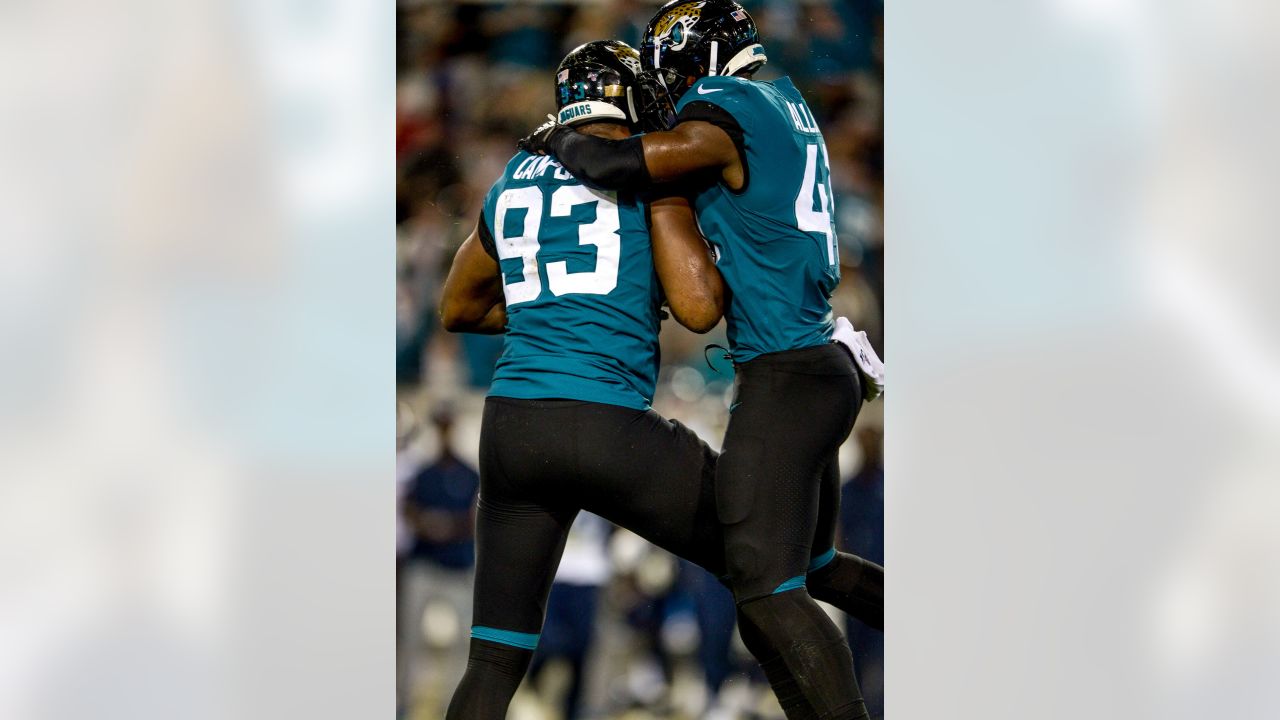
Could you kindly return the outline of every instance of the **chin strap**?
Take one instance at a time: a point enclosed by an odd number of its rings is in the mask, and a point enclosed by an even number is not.
[[[640,116],[636,108],[633,95],[633,87],[629,85],[626,89],[628,105],[631,125],[635,125],[639,124]]]

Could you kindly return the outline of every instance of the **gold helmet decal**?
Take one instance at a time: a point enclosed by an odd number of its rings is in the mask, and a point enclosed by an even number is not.
[[[621,43],[615,43],[610,45],[610,49],[617,58],[629,69],[637,76],[642,72],[639,53],[633,48]]]
[[[681,49],[687,39],[688,29],[700,19],[702,9],[705,5],[705,0],[679,5],[673,8],[655,23],[653,32],[655,38],[660,40],[670,37],[672,49]]]

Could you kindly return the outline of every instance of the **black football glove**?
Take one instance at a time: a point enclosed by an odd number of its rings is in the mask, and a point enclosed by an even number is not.
[[[549,145],[552,137],[560,132],[573,132],[570,128],[557,122],[554,117],[548,115],[548,120],[536,128],[528,135],[518,141],[518,148],[532,154],[543,155],[549,154]]]

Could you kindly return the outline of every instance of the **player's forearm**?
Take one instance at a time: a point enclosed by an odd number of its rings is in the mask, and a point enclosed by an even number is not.
[[[441,304],[441,322],[446,331],[457,333],[492,334],[500,334],[506,331],[507,316],[504,302],[488,302],[471,299],[463,300],[457,299],[451,300],[447,295]]]
[[[578,179],[587,184],[604,190],[639,189],[649,186],[650,180],[641,139],[637,136],[621,140],[614,140],[573,131],[559,131],[549,140],[548,147],[559,162]]]
[[[732,140],[723,129],[706,121],[683,121],[670,131],[655,132],[642,135],[644,163],[653,183],[671,182],[705,171],[712,171],[716,174],[723,172],[728,164],[737,161],[737,149]]]
[[[698,230],[693,211],[688,201],[682,197],[669,197],[653,201],[650,205],[651,234],[654,262],[672,313],[681,324],[695,332],[704,333],[714,328],[723,315],[724,291],[723,280],[715,265],[710,249]]]
[[[485,250],[477,228],[459,248],[446,280],[439,306],[439,314],[442,325],[447,331],[492,334],[504,332],[506,323],[505,300],[500,271],[496,261]]]
[[[718,324],[723,315],[723,282],[719,272],[714,266],[681,258],[659,272],[672,314],[681,325],[699,334],[708,332]]]

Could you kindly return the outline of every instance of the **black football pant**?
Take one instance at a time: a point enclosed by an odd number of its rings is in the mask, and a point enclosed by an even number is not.
[[[852,429],[861,405],[860,380],[851,356],[841,345],[826,345],[763,355],[736,366],[735,395],[716,478],[717,509],[726,542],[727,582],[738,606],[739,626],[746,647],[759,659],[788,718],[866,718],[866,712],[855,678],[850,650],[839,630],[808,593],[806,582],[818,533],[818,550],[829,548],[834,519],[823,514],[833,512],[839,501],[823,503],[823,493],[838,492],[838,451]]]
[[[480,443],[480,493],[477,524],[477,557],[471,650],[467,671],[449,706],[448,720],[502,720],[539,639],[550,589],[573,519],[582,508],[630,530],[662,548],[686,558],[720,576],[725,573],[724,546],[715,514],[714,479],[716,454],[688,428],[652,412],[596,403],[565,400],[528,400],[493,397],[486,399]]]
[[[477,561],[471,651],[468,670],[450,705],[448,720],[500,720],[529,663],[542,626],[548,594],[571,525],[579,509],[590,511],[726,579],[725,540],[715,507],[717,455],[688,428],[655,413],[596,403],[562,400],[525,400],[489,397],[484,410],[480,448],[481,485],[477,525]],[[823,522],[808,529],[824,585],[832,589],[834,605],[857,609],[878,566],[868,573],[856,557],[830,551],[839,496],[837,471],[823,503]],[[878,619],[870,615],[859,618],[873,625]]]

